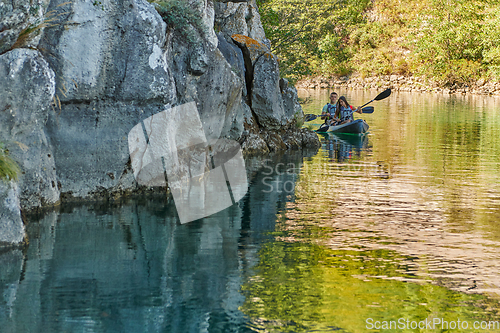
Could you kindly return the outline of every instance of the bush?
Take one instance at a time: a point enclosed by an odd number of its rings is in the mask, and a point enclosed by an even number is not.
[[[341,37],[329,34],[319,41],[318,54],[320,61],[317,67],[319,72],[322,74],[330,74],[332,73],[338,76],[348,75],[352,70],[348,62],[350,55],[345,45],[343,45]]]
[[[444,86],[448,86],[457,85],[461,86],[466,85],[471,85],[481,77],[482,71],[481,64],[477,62],[472,61],[463,59],[457,60],[451,60],[446,62],[438,63],[442,66],[437,66],[437,64],[433,66],[434,71],[433,72],[435,78]]]
[[[179,0],[148,0],[153,4],[165,23],[166,23],[168,28],[173,29],[186,39],[188,42],[193,43],[196,41],[197,34],[204,35],[207,33],[207,28],[200,17],[201,9],[193,8],[187,1]]]

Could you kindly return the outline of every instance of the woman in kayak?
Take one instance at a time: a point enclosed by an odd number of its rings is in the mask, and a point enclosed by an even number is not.
[[[339,125],[353,121],[354,121],[353,113],[356,112],[362,114],[362,109],[358,107],[358,108],[355,109],[351,106],[349,104],[344,96],[340,96],[338,100],[335,114],[333,120],[337,124],[331,124],[334,125]]]

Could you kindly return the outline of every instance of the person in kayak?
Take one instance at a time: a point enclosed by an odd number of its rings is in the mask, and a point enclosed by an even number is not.
[[[338,100],[336,107],[336,110],[333,118],[332,121],[335,122],[333,125],[339,125],[353,121],[354,121],[353,113],[356,112],[361,114],[363,113],[361,108],[355,108],[355,109],[351,106],[349,104],[344,96],[341,96]]]
[[[325,120],[325,123],[329,125],[334,117],[334,116],[336,112],[338,95],[336,92],[331,92],[330,97],[330,103],[328,103],[324,106],[322,110],[321,119]]]

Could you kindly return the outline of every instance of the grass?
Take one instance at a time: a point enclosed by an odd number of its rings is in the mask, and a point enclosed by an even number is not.
[[[20,169],[17,163],[11,158],[9,156],[8,150],[4,146],[4,144],[0,141],[0,179],[5,180],[17,180],[20,172]]]
[[[303,117],[302,112],[299,111],[294,114],[294,119],[296,127],[297,128],[301,128],[304,124],[304,115]]]
[[[60,12],[60,8],[67,5],[71,5],[71,2],[65,2],[58,5],[55,9],[45,13],[41,21],[32,24],[21,31],[16,41],[8,51],[18,48],[24,48],[28,46],[30,41],[37,36],[38,36],[43,28],[47,28],[57,26],[61,24],[60,19],[61,16],[68,14],[67,11]]]

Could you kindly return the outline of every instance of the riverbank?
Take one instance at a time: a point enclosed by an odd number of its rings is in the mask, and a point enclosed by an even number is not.
[[[500,96],[500,82],[480,80],[469,86],[461,86],[455,85],[451,87],[446,87],[440,86],[437,82],[433,82],[421,77],[406,76],[400,75],[387,75],[383,76],[363,77],[359,76],[325,77],[316,77],[303,79],[296,84],[296,89],[325,89],[337,87],[344,87],[362,89],[385,89],[390,88],[394,91],[411,92],[430,92],[446,94],[465,94],[488,95]]]

